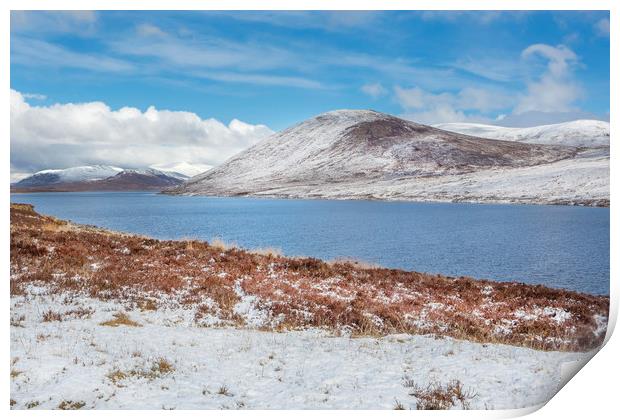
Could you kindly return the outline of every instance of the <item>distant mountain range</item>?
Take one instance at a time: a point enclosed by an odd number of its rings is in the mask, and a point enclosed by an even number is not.
[[[483,138],[541,144],[549,144],[584,147],[609,147],[610,141],[610,124],[604,121],[592,120],[577,120],[569,122],[533,127],[522,128],[504,127],[491,125],[468,123],[450,123],[433,125],[434,127],[449,131]]]
[[[206,195],[236,195],[309,198],[495,202],[597,205],[609,205],[609,123],[585,121],[522,129],[466,124],[431,126],[419,124],[375,111],[359,110],[338,110],[319,115],[273,135],[235,156],[219,166],[194,177],[177,187],[164,191],[173,194]]]
[[[57,191],[118,191],[141,190],[160,190],[179,185],[190,177],[177,172],[163,171],[152,168],[138,170],[124,169],[118,167],[101,165],[85,166],[40,171],[11,185],[11,191],[16,192]]]

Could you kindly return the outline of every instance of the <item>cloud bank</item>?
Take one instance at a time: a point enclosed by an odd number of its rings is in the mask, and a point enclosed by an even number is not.
[[[403,88],[397,85],[394,89],[396,99],[405,111],[403,116],[414,121],[431,124],[447,122],[480,121],[481,122],[490,120],[482,114],[500,110],[512,104],[512,98],[500,91],[493,91],[481,88],[467,87],[455,93],[449,92],[432,93],[418,87],[410,88]]]
[[[191,112],[160,110],[150,106],[145,112],[129,106],[114,110],[102,102],[56,104],[49,106],[32,106],[22,93],[11,89],[10,119],[11,127],[11,170],[13,177],[49,168],[63,168],[72,166],[102,164],[131,168],[154,166],[164,167],[175,162],[181,162],[202,167],[217,165],[274,132],[266,126],[250,124],[234,119],[227,125],[215,119],[203,119]]]
[[[517,126],[528,126],[558,122],[581,118],[587,115],[591,118],[596,117],[579,109],[576,104],[584,97],[584,90],[574,76],[575,70],[579,65],[579,57],[570,49],[563,45],[553,46],[545,44],[532,44],[521,52],[519,64],[532,68],[532,75],[525,83],[521,93],[508,93],[497,87],[467,87],[457,91],[446,91],[432,92],[416,86],[407,88],[399,86],[394,86],[394,97],[403,110],[403,117],[419,122],[430,124],[450,122],[480,122],[493,123],[501,120],[503,124],[513,124]]]

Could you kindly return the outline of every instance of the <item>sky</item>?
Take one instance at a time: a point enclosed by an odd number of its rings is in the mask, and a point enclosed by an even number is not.
[[[194,165],[203,169],[214,166],[272,133],[315,115],[335,109],[373,109],[423,123],[478,122],[509,126],[530,126],[586,118],[609,120],[609,12],[431,12],[267,12],[173,11],[38,12],[11,11],[11,173],[14,180],[41,169],[97,164],[109,164],[124,167]]]

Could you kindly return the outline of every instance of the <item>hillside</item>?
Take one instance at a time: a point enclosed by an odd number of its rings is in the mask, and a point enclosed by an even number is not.
[[[452,123],[440,124],[433,126],[445,130],[468,135],[500,140],[525,142],[523,143],[550,144],[583,147],[609,147],[610,141],[610,124],[604,121],[592,120],[577,120],[569,122],[533,127],[520,128],[470,123]]]
[[[605,205],[609,198],[608,151],[593,153],[576,147],[532,144],[510,141],[499,141],[455,133],[415,123],[373,111],[340,110],[322,114],[273,135],[215,168],[192,178],[184,184],[167,192],[174,194],[237,195],[313,198],[418,200],[559,203]],[[534,186],[523,191],[522,179],[535,171]]]

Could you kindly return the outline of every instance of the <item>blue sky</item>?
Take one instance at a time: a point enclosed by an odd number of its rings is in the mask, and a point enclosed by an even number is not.
[[[198,172],[218,164],[276,131],[323,112],[336,109],[373,109],[427,124],[468,121],[513,126],[529,126],[585,118],[609,119],[609,12],[159,12],[137,11],[83,12],[11,12],[11,174],[13,181],[41,169],[100,164],[137,168],[150,166]]]
[[[609,16],[607,12],[270,12],[121,12],[79,13],[12,12],[11,43],[11,88],[29,95],[29,103],[39,105],[57,103],[103,101],[113,109],[125,106],[190,111],[204,117],[227,122],[234,118],[247,122],[265,124],[276,130],[319,113],[337,108],[369,108],[431,123],[467,120],[519,125],[588,116],[606,119],[609,111]]]

